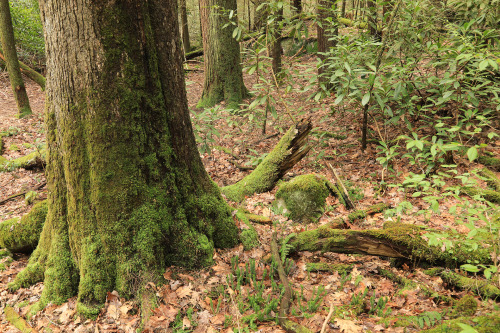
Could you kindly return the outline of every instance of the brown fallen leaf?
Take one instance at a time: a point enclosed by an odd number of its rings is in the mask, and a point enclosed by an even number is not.
[[[355,323],[354,321],[342,319],[335,319],[336,323],[339,327],[340,331],[346,333],[358,333],[362,332],[362,328]]]

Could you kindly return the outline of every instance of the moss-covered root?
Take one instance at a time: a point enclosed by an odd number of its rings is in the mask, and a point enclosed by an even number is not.
[[[463,187],[459,190],[463,193],[468,195],[472,197],[478,195],[485,199],[486,200],[491,202],[500,204],[500,192],[486,189],[482,189],[474,187]]]
[[[32,251],[36,248],[45,220],[47,213],[47,201],[45,200],[34,205],[30,212],[23,216],[20,220],[17,218],[10,219],[0,223],[0,247],[4,247],[12,252],[16,252],[27,253]]]
[[[487,179],[486,180],[486,181],[488,185],[492,188],[497,191],[500,191],[500,180],[496,175],[495,173],[490,170],[486,168],[484,168],[480,170],[480,174]]]
[[[476,294],[476,295],[495,300],[500,300],[500,289],[486,281],[476,279],[467,277],[451,271],[440,268],[434,268],[425,271],[426,274],[433,276],[438,276],[442,278],[445,282],[457,288],[464,290],[470,290]]]
[[[419,289],[425,296],[433,298],[433,299],[447,303],[453,303],[453,298],[449,297],[450,296],[441,295],[429,288],[425,285],[398,275],[393,272],[389,270],[382,269],[378,269],[379,274],[396,283],[400,286],[402,290],[413,289]]]
[[[246,217],[252,222],[263,224],[272,224],[272,220],[268,217],[254,214],[249,213],[245,213]]]
[[[454,319],[449,320],[445,320],[435,327],[431,329],[422,331],[420,332],[431,333],[456,332],[460,332],[464,329],[459,324],[465,324],[473,327],[477,333],[493,333],[500,332],[500,312],[496,311],[497,312],[476,317],[461,317]]]
[[[353,264],[339,264],[319,263],[306,263],[306,271],[311,272],[318,272],[322,271],[327,272],[337,272],[341,275],[344,275],[349,274],[352,270],[354,266]]]
[[[255,229],[250,222],[246,214],[241,208],[236,211],[235,217],[239,220],[240,226],[240,230],[242,230],[239,235],[242,244],[245,250],[249,250],[259,245],[259,240],[258,235]]]
[[[37,332],[32,328],[28,325],[28,324],[12,307],[8,306],[6,306],[4,310],[5,316],[8,322],[16,328],[23,333],[32,333]]]
[[[307,143],[307,137],[312,128],[311,122],[303,120],[296,125],[291,127],[273,149],[253,172],[235,184],[221,188],[222,193],[230,200],[237,202],[241,202],[247,196],[268,191],[273,188],[276,182],[291,168],[307,154],[311,148]]]
[[[353,212],[348,215],[348,221],[352,223],[357,221],[363,219],[372,214],[383,212],[385,210],[389,208],[389,205],[388,205],[384,203],[379,203],[374,205],[373,205],[363,210],[357,210]]]
[[[42,168],[46,165],[46,149],[41,149],[43,150],[33,152],[25,156],[12,160],[0,159],[0,172],[5,171],[10,171],[19,168],[29,169]]]
[[[429,263],[443,265],[447,267],[455,267],[473,260],[487,264],[491,262],[488,245],[482,246],[474,252],[459,240],[454,245],[454,253],[442,252],[438,246],[430,246],[422,237],[426,230],[417,226],[396,223],[382,230],[368,230],[364,231],[352,230],[337,230],[327,226],[322,226],[316,229],[302,232],[294,236],[290,242],[291,252],[306,251],[315,251],[372,255],[396,258],[404,258],[419,263]]]
[[[478,162],[496,171],[500,171],[500,159],[492,156],[480,155],[478,158]]]

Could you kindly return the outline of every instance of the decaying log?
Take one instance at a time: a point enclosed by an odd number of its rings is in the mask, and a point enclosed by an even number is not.
[[[46,150],[44,149],[39,150],[35,151],[27,155],[13,160],[9,160],[5,159],[0,160],[0,172],[13,170],[18,168],[31,169],[39,169],[43,168],[46,164]]]
[[[500,289],[486,281],[467,277],[459,274],[452,271],[441,268],[434,268],[425,271],[426,274],[433,276],[438,276],[442,278],[445,282],[453,286],[462,290],[470,290],[476,294],[476,295],[495,300],[500,300]]]
[[[310,151],[311,147],[307,145],[307,137],[312,128],[312,123],[308,120],[303,120],[291,127],[285,134],[275,147],[257,167],[253,172],[235,184],[221,188],[222,193],[231,201],[240,202],[247,196],[268,191],[272,189],[277,181],[291,168],[305,156]]]
[[[355,208],[355,206],[349,195],[348,191],[345,186],[342,180],[334,168],[328,163],[328,165],[334,177],[336,185],[336,192],[339,198],[344,204],[345,207],[350,210]]]
[[[486,243],[474,252],[466,247],[463,242],[458,241],[454,243],[453,254],[443,252],[439,246],[430,246],[421,236],[430,231],[418,226],[394,223],[381,230],[368,230],[364,231],[354,230],[341,230],[332,228],[331,223],[313,230],[305,231],[295,235],[290,241],[291,253],[302,251],[315,251],[371,255],[398,258],[404,258],[412,261],[416,264],[425,263],[444,265],[448,267],[457,267],[468,262],[476,260],[482,263],[487,264],[491,262],[490,250]],[[338,225],[338,221],[334,221],[334,226]]]

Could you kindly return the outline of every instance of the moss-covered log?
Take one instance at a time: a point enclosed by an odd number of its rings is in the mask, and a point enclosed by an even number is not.
[[[379,203],[362,210],[357,210],[349,214],[348,217],[349,222],[355,222],[355,221],[363,219],[370,215],[382,212],[390,207],[388,205],[384,203]]]
[[[459,274],[452,271],[441,268],[435,268],[424,271],[427,274],[433,276],[438,276],[442,278],[445,282],[457,288],[464,290],[469,290],[480,296],[491,299],[496,300],[500,300],[500,289],[494,285],[486,281],[467,277]]]
[[[400,276],[389,270],[379,268],[378,271],[380,275],[385,277],[397,283],[403,290],[410,289],[417,289],[421,290],[423,294],[436,300],[448,303],[452,303],[454,300],[450,297],[445,295],[441,295],[423,284],[407,278]]]
[[[43,168],[46,164],[46,151],[47,150],[43,149],[39,151],[38,150],[33,152],[29,154],[13,160],[0,159],[0,172],[5,171],[11,171],[18,168],[31,169]]]
[[[15,327],[22,333],[36,333],[37,331],[29,326],[29,325],[15,310],[15,309],[10,306],[6,306],[4,310],[6,320],[12,324]]]
[[[478,162],[496,171],[500,171],[500,159],[492,156],[482,155],[481,154],[478,158]]]
[[[290,128],[274,148],[258,166],[253,172],[235,184],[221,188],[222,193],[225,194],[228,199],[236,202],[240,202],[247,196],[268,191],[273,188],[276,182],[291,168],[307,154],[311,148],[307,143],[307,136],[313,126],[310,122],[304,120],[295,125]]]
[[[21,219],[17,218],[10,219],[0,223],[0,246],[7,249],[12,252],[28,253],[34,250],[37,246],[47,213],[47,204],[46,200],[34,205],[30,212],[23,216]]]
[[[490,170],[486,168],[482,168],[479,173],[484,177],[486,178],[486,181],[488,185],[492,188],[497,191],[500,191],[500,179],[497,177],[495,173]]]
[[[474,251],[466,247],[461,241],[454,244],[454,253],[442,252],[439,246],[429,246],[421,236],[428,231],[418,226],[403,224],[394,224],[382,230],[369,230],[365,231],[333,229],[328,225],[309,231],[305,231],[294,236],[290,241],[291,253],[301,251],[316,251],[372,255],[407,259],[417,263],[425,262],[435,264],[441,264],[451,267],[455,267],[473,260],[483,263],[491,263],[489,248],[485,245]]]
[[[456,332],[462,332],[464,327],[460,327],[459,324],[466,324],[473,327],[477,333],[493,333],[500,332],[500,312],[496,311],[489,314],[485,314],[481,316],[473,317],[461,317],[454,319],[449,320],[445,320],[441,322],[435,327],[431,329],[420,331],[422,333],[433,333]]]
[[[492,190],[478,188],[476,187],[463,187],[460,189],[461,193],[466,194],[472,197],[478,195],[485,199],[485,200],[489,201],[493,203],[499,203],[500,205],[500,192]]]

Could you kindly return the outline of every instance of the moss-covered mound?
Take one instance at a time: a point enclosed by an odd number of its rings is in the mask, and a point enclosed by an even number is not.
[[[495,313],[487,314],[482,316],[476,317],[460,317],[456,319],[446,320],[441,323],[435,327],[431,329],[423,331],[422,332],[432,333],[451,332],[462,332],[464,328],[462,325],[464,324],[472,327],[479,333],[496,333],[500,332],[500,312],[493,312]]]
[[[43,201],[34,205],[31,211],[20,219],[16,218],[10,219],[0,223],[0,247],[8,249],[12,252],[31,252],[36,248],[47,213],[47,201]]]
[[[295,178],[289,182],[281,183],[276,194],[275,207],[293,220],[297,221],[312,222],[317,222],[324,212],[326,199],[330,193],[327,185],[328,181],[325,177],[312,174],[295,177]]]

